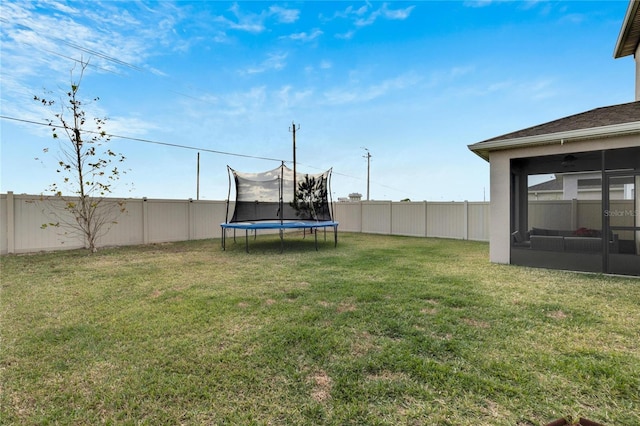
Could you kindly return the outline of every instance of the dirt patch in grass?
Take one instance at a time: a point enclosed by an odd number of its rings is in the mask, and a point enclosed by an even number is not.
[[[374,341],[374,337],[367,331],[362,331],[355,336],[352,340],[351,349],[350,354],[356,357],[360,357],[377,348],[377,347]]]
[[[357,308],[354,304],[350,303],[340,303],[337,308],[337,312],[339,313],[348,312],[354,312],[358,309]]]
[[[311,394],[312,398],[316,401],[322,403],[328,400],[331,396],[332,380],[330,376],[323,370],[319,370],[314,373],[311,377],[313,388]]]
[[[400,372],[386,371],[382,371],[375,374],[371,374],[367,376],[367,380],[376,381],[398,381],[407,380],[408,376],[405,374]]]
[[[427,306],[421,309],[419,313],[430,315],[434,315],[438,313],[438,308],[440,304],[437,300],[431,299],[430,299],[423,300]]]
[[[489,323],[484,321],[479,320],[470,318],[465,318],[461,320],[463,321],[462,322],[468,325],[476,328],[487,329],[491,327]]]
[[[547,317],[558,320],[563,320],[569,317],[569,315],[564,312],[560,310],[556,310],[558,311],[555,311],[547,313]]]

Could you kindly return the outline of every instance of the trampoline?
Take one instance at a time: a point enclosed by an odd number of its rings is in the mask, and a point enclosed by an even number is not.
[[[233,230],[234,242],[237,230],[245,230],[245,250],[249,253],[249,231],[253,232],[256,239],[258,230],[278,230],[281,242],[281,252],[284,248],[284,230],[302,229],[305,236],[307,228],[315,235],[315,249],[318,250],[318,229],[324,230],[325,241],[327,228],[333,228],[334,236],[334,247],[337,246],[337,233],[339,223],[332,220],[332,204],[329,198],[331,169],[321,174],[305,174],[295,173],[283,164],[275,169],[259,173],[245,173],[237,171],[228,166],[229,182],[229,195],[227,199],[227,211],[225,223],[221,223],[222,233],[222,249],[226,250],[227,230]],[[235,189],[235,201],[231,218],[229,218],[232,181],[232,175]]]
[[[235,230],[245,230],[245,250],[249,253],[249,231],[253,231],[255,237],[258,230],[272,230],[276,229],[280,231],[281,247],[281,252],[284,246],[284,230],[289,229],[303,229],[304,232],[308,229],[314,230],[315,242],[315,249],[318,250],[318,242],[317,233],[318,229],[323,228],[325,232],[324,237],[326,241],[326,228],[332,227],[334,234],[334,247],[337,246],[337,236],[338,222],[330,221],[300,221],[296,222],[261,222],[229,223],[222,223],[221,226],[223,230],[222,235],[222,243],[223,251],[226,247],[226,234],[225,230],[230,229],[234,229],[234,241],[235,239]]]

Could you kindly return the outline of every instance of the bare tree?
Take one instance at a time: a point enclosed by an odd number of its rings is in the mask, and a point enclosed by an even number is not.
[[[48,214],[52,216],[53,221],[41,227],[55,226],[62,228],[65,232],[77,235],[84,239],[85,247],[92,253],[96,251],[98,239],[108,232],[120,214],[125,211],[125,200],[114,201],[105,199],[112,193],[113,186],[127,170],[119,170],[118,165],[124,162],[125,157],[104,146],[110,141],[110,137],[104,129],[106,118],[92,118],[93,128],[88,128],[85,105],[79,96],[80,84],[89,62],[80,61],[80,71],[76,81],[74,81],[74,69],[71,70],[71,81],[70,88],[60,99],[59,111],[53,114],[54,118],[48,120],[53,139],[59,141],[59,148],[56,171],[60,174],[60,180],[51,184],[47,192],[63,202],[50,204]],[[34,96],[34,100],[51,109],[57,108],[55,100]],[[47,147],[43,152],[50,152]],[[97,97],[92,102],[99,101]]]

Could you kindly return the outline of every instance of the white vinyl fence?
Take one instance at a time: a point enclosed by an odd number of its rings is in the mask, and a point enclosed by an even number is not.
[[[489,241],[489,203],[479,202],[410,202],[364,201],[360,202],[342,202],[334,204],[334,219],[339,222],[339,231],[427,237],[433,237]],[[220,223],[225,222],[227,205],[226,201],[169,200],[143,198],[126,200],[126,212],[121,214],[109,230],[98,242],[98,246],[118,246],[216,238],[222,237]],[[0,195],[0,254],[23,253],[80,248],[84,246],[82,238],[67,232],[62,227],[41,227],[53,220],[50,211],[57,210],[53,206],[61,201],[55,198],[32,195],[17,195],[10,192]],[[117,203],[116,198],[107,202]]]
[[[415,202],[364,201],[362,202],[342,202],[334,204],[334,219],[340,223],[339,230],[353,232],[426,237],[433,237],[489,241],[489,202]]]

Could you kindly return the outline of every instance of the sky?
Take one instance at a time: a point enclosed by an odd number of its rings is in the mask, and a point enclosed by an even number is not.
[[[106,131],[113,136],[107,146],[126,157],[123,175],[111,195],[138,198],[224,200],[229,194],[228,166],[243,172],[262,172],[279,166],[283,160],[292,168],[294,124],[296,129],[296,168],[301,173],[318,173],[332,168],[331,193],[334,200],[352,193],[369,194],[371,200],[482,201],[489,199],[489,164],[469,150],[467,145],[588,110],[634,101],[634,63],[631,56],[613,60],[613,53],[629,1],[399,1],[377,2],[341,1],[66,1],[1,1],[0,192],[40,194],[61,177],[56,171],[60,147],[45,124],[57,111],[33,100],[35,96],[61,99],[78,73],[80,60],[89,62],[78,91],[88,118],[106,118]]]

